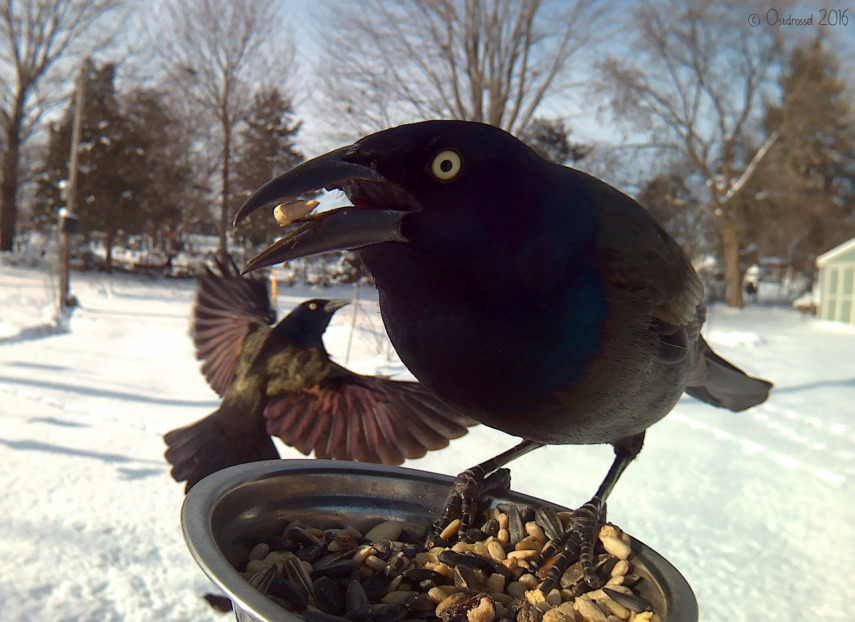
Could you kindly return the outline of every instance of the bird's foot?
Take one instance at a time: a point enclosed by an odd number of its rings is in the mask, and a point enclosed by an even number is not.
[[[468,531],[474,527],[475,518],[488,500],[490,495],[509,492],[510,484],[510,470],[504,467],[488,474],[478,467],[474,467],[459,474],[452,485],[445,508],[429,530],[425,547],[429,549],[451,539],[466,540]]]
[[[606,517],[606,503],[596,496],[574,511],[563,533],[546,544],[540,554],[528,563],[534,568],[540,569],[539,576],[546,570],[541,589],[545,593],[551,591],[558,583],[565,570],[573,563],[578,560],[581,566],[586,584],[594,588],[599,587],[601,581],[595,572],[594,559],[594,550],[599,530]],[[554,558],[547,571],[545,564]]]

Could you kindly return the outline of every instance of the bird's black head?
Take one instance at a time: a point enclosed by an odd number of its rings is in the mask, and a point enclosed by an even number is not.
[[[238,211],[236,222],[264,205],[281,202],[322,187],[343,190],[354,205],[310,216],[293,224],[285,236],[250,261],[244,272],[298,257],[341,249],[354,249],[385,242],[406,243],[457,265],[491,256],[512,256],[517,252],[529,252],[522,246],[535,243],[536,238],[527,235],[528,227],[541,225],[549,201],[538,195],[554,167],[513,136],[494,126],[464,121],[428,121],[387,129],[304,163],[262,186]]]
[[[285,336],[296,342],[314,343],[318,342],[336,311],[350,302],[344,299],[312,299],[303,302],[288,314],[274,329],[276,333]]]

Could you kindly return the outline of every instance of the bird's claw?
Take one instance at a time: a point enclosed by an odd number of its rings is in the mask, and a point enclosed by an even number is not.
[[[484,499],[494,494],[508,492],[510,485],[510,469],[502,468],[487,475],[477,466],[459,474],[455,479],[447,499],[445,508],[429,530],[425,548],[429,549],[451,538],[465,539],[467,531],[473,527],[477,515]],[[445,532],[455,519],[460,519],[459,527],[452,533]]]
[[[574,511],[564,532],[547,544],[538,556],[529,562],[534,568],[542,568],[544,563],[557,555],[558,557],[549,569],[540,589],[546,594],[556,586],[567,567],[578,559],[582,569],[586,583],[593,588],[599,587],[601,581],[595,572],[594,559],[594,550],[599,528],[606,516],[606,503],[596,496]]]

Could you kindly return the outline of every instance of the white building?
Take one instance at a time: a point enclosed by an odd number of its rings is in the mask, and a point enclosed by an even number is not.
[[[819,256],[816,261],[819,270],[820,304],[818,311],[818,318],[855,324],[855,237]]]

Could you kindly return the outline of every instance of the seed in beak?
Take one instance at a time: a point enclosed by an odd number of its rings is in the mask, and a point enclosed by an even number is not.
[[[315,200],[304,201],[300,200],[295,200],[276,205],[273,211],[273,215],[280,227],[284,227],[298,220],[307,216],[313,209],[319,205],[319,201]]]

